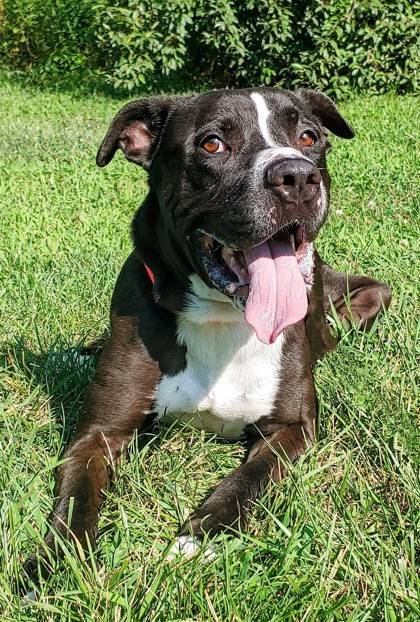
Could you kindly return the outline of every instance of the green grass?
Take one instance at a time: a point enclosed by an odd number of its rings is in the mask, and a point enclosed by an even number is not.
[[[414,98],[381,97],[355,100],[342,107],[359,134],[354,142],[336,141],[329,161],[334,181],[331,215],[317,246],[325,258],[338,268],[369,274],[393,284],[393,307],[368,334],[347,332],[337,350],[320,364],[315,375],[320,404],[319,441],[285,481],[274,487],[255,508],[248,533],[234,538],[221,537],[216,543],[217,560],[205,566],[197,560],[167,564],[163,558],[182,518],[198,504],[204,493],[240,462],[243,450],[186,427],[163,430],[123,461],[118,481],[108,496],[101,516],[96,566],[89,557],[83,565],[70,549],[60,569],[42,586],[38,602],[23,604],[14,589],[23,560],[41,542],[52,501],[54,474],[66,437],[79,412],[81,395],[93,368],[89,362],[82,368],[62,355],[64,350],[100,333],[106,327],[111,292],[117,273],[130,249],[129,223],[146,190],[145,175],[119,157],[103,171],[94,167],[95,150],[120,102],[103,98],[79,98],[24,89],[3,78],[0,88],[0,303],[2,364],[0,374],[0,487],[0,620],[91,621],[311,621],[420,620],[415,568],[416,524],[419,501],[415,353],[419,311],[416,303],[418,240],[418,152],[413,121],[418,115]]]

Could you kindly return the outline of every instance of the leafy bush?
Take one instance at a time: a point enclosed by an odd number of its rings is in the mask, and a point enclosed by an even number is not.
[[[94,6],[92,0],[12,0],[0,0],[0,53],[4,63],[15,69],[26,69],[33,70],[38,78],[48,77],[53,80],[64,77],[70,80],[73,73],[77,77],[91,73],[100,65],[95,29],[96,24]]]
[[[352,91],[379,93],[389,90],[408,92],[418,89],[418,63],[419,35],[416,19],[419,4],[409,0],[89,0],[0,0],[0,49],[6,62],[16,67],[32,67],[37,74],[62,79],[63,75],[98,74],[115,88],[123,91],[184,88],[203,86],[242,86],[252,84],[279,84],[286,87],[313,85],[339,97],[346,96]]]

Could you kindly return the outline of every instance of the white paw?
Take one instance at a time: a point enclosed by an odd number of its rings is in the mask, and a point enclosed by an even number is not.
[[[215,559],[216,555],[212,547],[207,547],[203,551],[201,541],[192,536],[182,536],[178,537],[168,553],[165,559],[170,562],[179,557],[186,559],[190,559],[199,553],[202,552],[201,560],[206,563]]]

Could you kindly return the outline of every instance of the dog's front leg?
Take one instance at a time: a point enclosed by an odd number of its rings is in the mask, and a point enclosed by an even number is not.
[[[283,356],[282,371],[275,405],[272,414],[250,427],[251,441],[247,460],[220,483],[211,495],[198,510],[194,512],[182,527],[180,535],[185,538],[190,535],[200,538],[205,534],[213,535],[227,528],[243,529],[246,524],[248,513],[253,503],[264,491],[270,481],[279,481],[285,473],[288,465],[296,461],[315,440],[316,401],[314,384],[310,364],[309,348],[303,324],[293,327],[289,333]]]
[[[288,463],[293,462],[302,455],[313,440],[309,430],[305,431],[300,424],[281,425],[277,432],[267,438],[262,438],[253,445],[246,462],[239,467],[217,486],[215,490],[199,509],[192,514],[181,530],[181,536],[191,535],[200,538],[205,534],[214,535],[227,528],[241,529],[245,527],[248,513],[252,504],[264,491],[270,480],[279,481],[285,472]]]
[[[64,462],[59,469],[56,486],[57,502],[51,516],[52,528],[46,538],[46,546],[56,555],[61,556],[62,552],[56,541],[55,534],[79,542],[84,549],[88,543],[93,545],[96,536],[98,513],[103,497],[103,492],[109,484],[119,457],[130,441],[134,432],[143,429],[147,421],[147,414],[152,403],[159,374],[158,366],[151,358],[137,334],[136,319],[129,317],[118,317],[113,319],[111,339],[101,355],[95,377],[88,391],[82,419],[76,430],[75,436],[64,456]],[[26,562],[26,572],[36,579],[38,563],[43,574],[47,575],[50,569],[46,555],[41,551]]]

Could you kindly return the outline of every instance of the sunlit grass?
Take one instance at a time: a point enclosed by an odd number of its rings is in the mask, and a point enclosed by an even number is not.
[[[122,102],[97,98],[85,99],[21,89],[4,80],[0,92],[0,300],[2,367],[0,373],[0,491],[0,620],[136,621],[140,620],[219,621],[419,620],[420,614],[415,568],[415,532],[419,503],[415,350],[418,343],[418,179],[418,152],[414,146],[415,99],[388,97],[356,100],[342,107],[358,133],[355,141],[336,141],[329,161],[334,181],[331,214],[318,245],[323,256],[337,268],[365,273],[390,282],[394,292],[392,308],[367,335],[353,332],[344,335],[339,348],[319,365],[316,374],[320,413],[319,441],[284,482],[274,487],[256,506],[248,533],[216,541],[217,559],[206,566],[197,560],[169,565],[163,559],[181,521],[219,480],[242,460],[243,447],[218,442],[212,437],[186,427],[160,430],[144,443],[134,443],[128,459],[122,462],[118,481],[108,494],[101,518],[97,553],[81,564],[71,549],[51,579],[42,585],[38,601],[24,606],[14,588],[24,559],[41,542],[52,501],[54,474],[66,439],[77,418],[83,390],[94,368],[91,361],[82,366],[64,351],[100,334],[107,325],[110,296],[118,272],[131,247],[128,224],[146,190],[145,175],[119,158],[103,171],[95,168],[94,155],[108,122]]]

